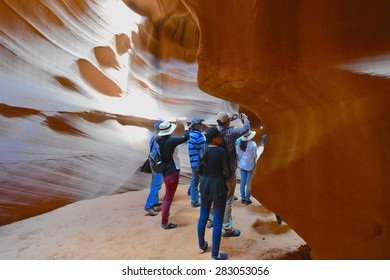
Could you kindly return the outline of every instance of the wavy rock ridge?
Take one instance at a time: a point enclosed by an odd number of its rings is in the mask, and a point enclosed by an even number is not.
[[[121,1],[92,1],[82,0],[60,1],[38,0],[26,1],[2,0],[0,4],[0,47],[1,60],[0,69],[0,139],[1,143],[0,160],[0,224],[6,224],[49,211],[63,205],[81,200],[148,187],[151,177],[138,171],[145,159],[154,122],[158,119],[173,119],[183,116],[190,118],[201,116],[212,122],[219,110],[236,110],[237,106],[200,91],[196,84],[197,65],[195,44],[172,47],[178,40],[188,41],[183,35],[191,37],[193,42],[198,42],[199,34],[196,24],[192,19],[193,34],[184,33],[183,26],[174,27],[175,18],[163,35],[159,36],[154,27],[163,19],[142,17],[131,10]],[[183,147],[183,173],[188,172],[187,156]],[[177,37],[170,41],[170,32],[175,32]],[[163,8],[160,15],[164,16],[167,12]],[[187,10],[187,18],[191,18]],[[179,6],[185,11],[184,5]]]

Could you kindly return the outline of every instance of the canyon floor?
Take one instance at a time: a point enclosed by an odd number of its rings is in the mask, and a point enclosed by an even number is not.
[[[161,215],[149,216],[143,209],[148,190],[136,191],[77,202],[41,215],[0,227],[0,259],[7,260],[49,260],[54,259],[69,260],[210,260],[210,247],[205,254],[198,254],[196,226],[199,215],[199,208],[191,208],[187,191],[188,185],[179,184],[175,198],[171,208],[170,221],[178,224],[178,228],[171,230],[160,229]],[[275,215],[253,198],[254,203],[248,206],[241,204],[239,200],[235,201],[233,212],[235,227],[241,229],[241,236],[233,238],[221,238],[221,251],[229,253],[229,258],[234,260],[310,259],[310,250],[303,240],[284,222],[280,225],[276,222]],[[212,229],[206,229],[206,239],[211,245],[211,235]],[[236,195],[240,192],[237,184]],[[164,193],[163,188],[160,194]]]

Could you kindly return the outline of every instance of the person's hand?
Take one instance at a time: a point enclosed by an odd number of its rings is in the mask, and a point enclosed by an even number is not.
[[[239,117],[239,114],[234,114],[236,113],[232,114],[231,119],[230,117],[230,121],[233,121],[239,119],[238,115]]]
[[[182,124],[185,130],[189,129],[188,128],[187,118],[178,118],[177,121],[178,124]]]
[[[182,124],[183,126],[187,124],[187,118],[179,118],[176,120],[178,124]]]
[[[243,119],[248,118],[246,114],[244,113],[240,113],[242,114],[233,114],[233,115],[231,119],[232,121],[235,120],[239,119],[241,120],[245,120]]]

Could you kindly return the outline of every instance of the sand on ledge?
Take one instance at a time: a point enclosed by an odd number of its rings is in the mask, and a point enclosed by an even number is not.
[[[142,190],[77,202],[41,215],[0,227],[0,259],[7,260],[31,260],[35,259],[44,260],[56,259],[67,260],[161,260],[210,260],[210,247],[205,254],[198,254],[196,226],[199,215],[199,208],[191,208],[189,198],[186,193],[189,185],[179,184],[175,198],[171,208],[170,221],[178,224],[178,228],[171,230],[160,229],[161,215],[151,217],[142,209],[149,190]],[[228,253],[230,258],[234,260],[279,259],[309,259],[309,249],[303,240],[284,222],[280,226],[276,222],[275,215],[254,199],[254,204],[248,206],[241,204],[239,199],[234,205],[233,212],[235,226],[243,231],[239,238],[221,238],[221,251]],[[206,239],[211,245],[211,229],[206,229]],[[239,193],[238,185],[235,194]],[[160,193],[164,193],[164,187]]]

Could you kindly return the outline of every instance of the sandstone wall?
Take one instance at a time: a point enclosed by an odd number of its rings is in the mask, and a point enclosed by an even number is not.
[[[252,194],[268,208],[277,213],[311,246],[313,257],[323,259],[388,259],[390,255],[390,207],[388,201],[390,194],[390,118],[388,112],[390,101],[390,22],[388,18],[390,3],[386,1],[209,1],[183,0],[198,24],[200,33],[198,84],[201,89],[214,95],[238,103],[255,112],[264,125],[268,136],[264,152],[257,167],[252,186]]]
[[[237,1],[155,0],[97,1],[1,0],[0,5],[0,55],[0,133],[0,224],[5,224],[39,214],[75,201],[148,187],[150,177],[138,172],[148,150],[146,140],[150,137],[153,123],[158,119],[202,116],[210,123],[215,123],[215,115],[220,111],[235,111],[238,104],[251,115],[253,129],[259,130],[260,119],[268,136],[265,149],[258,163],[252,186],[252,193],[262,204],[282,217],[312,247],[312,257],[320,259],[388,259],[390,250],[389,161],[390,153],[389,128],[390,26],[388,1],[277,1],[255,0]],[[184,152],[183,170],[189,169]]]
[[[146,159],[149,150],[148,141],[152,133],[154,122],[159,119],[173,120],[185,116],[190,119],[201,116],[212,123],[219,110],[236,110],[237,106],[202,92],[197,86],[196,76],[197,72],[196,54],[199,38],[199,29],[181,2],[167,2],[155,14],[144,15],[141,8],[133,12],[121,1],[101,0],[97,1],[83,0],[56,1],[48,0],[0,0],[0,7],[0,193],[0,225],[9,223],[43,213],[72,202],[133,190],[148,188],[151,180],[149,174],[140,173],[138,169]],[[181,152],[183,174],[188,177],[188,157],[185,144]]]

